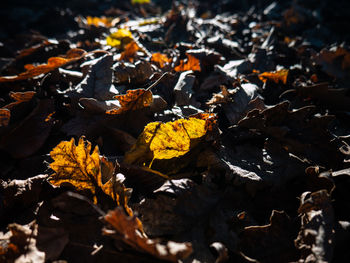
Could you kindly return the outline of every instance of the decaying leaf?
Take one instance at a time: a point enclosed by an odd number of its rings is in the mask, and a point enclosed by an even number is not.
[[[159,53],[153,53],[151,59],[151,61],[156,62],[159,64],[160,68],[162,68],[167,64],[171,63],[172,59],[169,59],[165,54]]]
[[[108,114],[119,114],[124,113],[128,111],[132,111],[142,109],[146,107],[149,107],[152,102],[152,92],[149,90],[141,89],[138,89],[134,90],[127,90],[127,94],[123,95],[116,95],[115,98],[116,99],[120,102],[120,108],[116,109],[113,109],[106,112]]]
[[[156,122],[149,123],[139,137],[136,143],[129,152],[125,154],[124,162],[128,164],[142,163],[152,161],[156,159],[170,159],[184,155],[188,152],[198,143],[200,139],[206,135],[206,121],[201,119],[191,117],[188,119],[180,119],[173,122],[162,123]],[[151,166],[152,162],[149,165]]]
[[[49,181],[53,186],[59,186],[65,183],[68,183],[72,185],[78,190],[88,190],[94,195],[94,202],[97,202],[98,195],[101,191],[111,197],[119,205],[123,205],[128,210],[126,203],[127,199],[126,194],[127,189],[119,181],[116,185],[116,180],[111,176],[106,178],[106,173],[102,174],[104,167],[106,167],[105,171],[108,171],[108,174],[113,174],[113,170],[111,173],[111,164],[99,156],[99,150],[97,145],[91,153],[92,144],[81,137],[79,140],[78,145],[75,145],[75,141],[73,137],[70,141],[63,141],[54,148],[50,153],[51,158],[55,161],[50,164],[50,167],[55,173],[50,176]]]
[[[174,70],[179,72],[180,71],[186,71],[190,70],[197,71],[201,71],[200,61],[192,55],[188,54],[186,54],[187,56],[187,62],[184,61],[186,60],[180,60],[180,64],[174,68]]]
[[[131,0],[131,3],[134,4],[145,4],[150,3],[150,0]]]
[[[42,64],[37,66],[30,64],[25,65],[25,67],[26,71],[16,76],[4,76],[0,77],[0,82],[8,82],[12,81],[23,80],[35,77],[49,72],[57,68],[64,66],[69,63],[76,61],[83,57],[86,53],[85,51],[81,49],[76,48],[68,51],[65,56],[59,57],[52,57],[48,59],[47,64]]]
[[[275,72],[266,72],[259,74],[259,79],[264,82],[265,82],[268,80],[275,82],[277,85],[280,81],[281,82],[284,84],[288,83],[287,82],[287,79],[289,70],[285,69],[282,69]]]
[[[115,47],[119,49],[124,47],[126,45],[132,41],[133,41],[133,37],[131,32],[127,29],[126,29],[120,28],[122,29],[119,29],[115,32],[109,35],[106,40],[108,45]]]
[[[104,234],[112,236],[116,239],[121,239],[125,243],[135,249],[141,252],[145,253],[150,254],[155,257],[173,262],[178,262],[178,260],[187,258],[192,252],[192,247],[190,243],[178,243],[171,241],[169,241],[164,244],[163,245],[160,241],[149,239],[142,229],[142,225],[136,216],[131,217],[126,215],[122,209],[117,208],[113,211],[111,211],[103,218],[113,227],[112,230],[108,229],[104,229]]]

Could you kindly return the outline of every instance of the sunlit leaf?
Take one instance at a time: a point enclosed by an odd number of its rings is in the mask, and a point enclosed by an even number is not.
[[[135,56],[137,51],[140,49],[136,42],[135,41],[129,42],[131,43],[126,44],[125,49],[121,54],[120,60],[125,60],[131,62],[135,61],[134,60],[134,56]]]
[[[81,49],[72,49],[67,52],[65,56],[61,57],[52,57],[48,59],[47,64],[42,64],[37,66],[30,64],[25,65],[25,67],[26,71],[15,76],[4,76],[0,77],[0,82],[7,82],[27,79],[47,73],[55,69],[63,66],[69,63],[77,60],[81,58],[85,55],[85,51]]]
[[[172,59],[169,59],[165,54],[157,53],[153,53],[151,59],[151,61],[156,62],[159,64],[160,68],[162,68],[167,64],[171,63]]]
[[[126,44],[130,43],[133,39],[132,33],[127,29],[118,29],[117,31],[111,34],[106,38],[107,44],[113,47],[115,47],[119,49],[124,47]]]
[[[131,0],[131,3],[134,4],[147,4],[151,2],[150,0]]]
[[[173,262],[177,262],[181,259],[187,258],[192,252],[192,247],[190,243],[178,243],[169,241],[163,244],[158,240],[154,240],[147,237],[143,230],[142,224],[138,218],[134,216],[131,217],[126,215],[120,208],[116,208],[115,210],[111,211],[104,217],[105,221],[111,225],[112,229],[104,228],[104,234],[111,236],[125,243],[138,251],[149,254],[158,258],[169,261]]]
[[[99,26],[110,27],[112,26],[111,21],[113,20],[111,19],[103,16],[101,17],[97,17],[87,16],[86,19],[88,25],[93,25],[97,27]]]
[[[286,69],[282,69],[275,72],[265,72],[261,74],[259,74],[259,79],[264,82],[265,82],[268,80],[274,81],[276,83],[283,82],[281,83],[286,84],[287,82],[288,72],[290,72]]]
[[[49,181],[53,186],[59,186],[65,183],[68,183],[72,185],[78,190],[88,190],[94,195],[94,202],[97,202],[97,198],[98,192],[102,192],[110,196],[119,205],[123,204],[126,206],[125,194],[126,188],[121,183],[117,184],[113,178],[114,177],[108,178],[107,174],[113,175],[112,164],[108,163],[105,159],[100,159],[99,150],[97,146],[91,151],[92,147],[90,142],[86,141],[82,136],[79,140],[78,145],[75,145],[75,141],[73,137],[70,141],[63,141],[56,146],[50,153],[51,158],[55,161],[50,164],[50,167],[55,173],[50,176]],[[102,169],[106,172],[103,176]],[[124,208],[128,211],[127,207]]]
[[[162,123],[156,122],[149,123],[144,129],[142,133],[138,138],[137,142],[125,156],[124,162],[128,164],[139,163],[145,161],[153,161],[155,159],[170,159],[182,156],[191,150],[196,144],[198,139],[204,137],[207,131],[206,128],[206,121],[201,119],[193,118],[187,119],[180,119],[173,122]]]
[[[175,71],[189,71],[187,70],[199,71],[201,70],[200,63],[200,61],[196,58],[193,56],[189,54],[186,54],[188,59],[186,63],[185,60],[181,60],[179,65],[174,68]]]
[[[142,109],[149,106],[152,102],[152,93],[150,90],[140,89],[137,89],[133,90],[127,90],[127,94],[123,95],[118,95],[114,97],[120,102],[120,108],[110,110],[105,113],[109,114],[119,114],[124,113],[128,111],[132,111]]]

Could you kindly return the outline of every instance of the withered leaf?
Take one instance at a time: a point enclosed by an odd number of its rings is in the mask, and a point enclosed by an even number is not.
[[[116,95],[115,98],[116,99],[120,102],[120,108],[110,110],[105,113],[109,114],[119,114],[124,113],[128,111],[132,111],[142,109],[146,107],[149,107],[152,102],[152,92],[149,90],[141,89],[137,89],[135,90],[127,90],[127,94],[123,95]]]
[[[98,200],[98,192],[101,191],[112,198],[119,205],[125,205],[125,209],[129,210],[126,204],[126,189],[121,182],[116,182],[113,177],[103,180],[104,175],[102,173],[103,170],[109,174],[113,174],[113,170],[111,173],[111,164],[99,156],[99,150],[97,145],[91,153],[92,144],[81,137],[79,140],[78,145],[75,145],[75,141],[73,137],[70,141],[63,141],[56,146],[50,153],[51,158],[55,161],[50,164],[50,167],[55,173],[50,176],[49,181],[53,186],[59,186],[65,183],[68,183],[72,185],[78,190],[88,190],[93,194],[95,204]]]
[[[126,215],[119,207],[114,210],[109,212],[104,218],[109,224],[113,227],[112,230],[104,229],[104,234],[113,236],[117,239],[121,239],[125,243],[138,251],[145,253],[150,254],[155,257],[173,262],[178,262],[178,260],[187,258],[192,252],[192,247],[190,243],[178,243],[171,241],[169,241],[164,244],[156,240],[149,239],[142,229],[142,225],[138,218],[134,216],[131,217]]]
[[[123,48],[129,43],[134,40],[131,32],[127,29],[120,28],[122,29],[119,29],[115,32],[109,35],[106,40],[108,45],[118,48],[118,49]]]
[[[0,77],[0,82],[8,82],[20,80],[23,80],[35,77],[49,72],[57,68],[64,66],[69,63],[72,62],[76,61],[83,57],[86,53],[85,51],[81,49],[76,48],[68,51],[65,56],[59,57],[52,57],[48,59],[47,64],[42,64],[37,66],[30,64],[25,65],[25,67],[26,71],[16,76],[4,76]]]
[[[9,123],[11,115],[10,110],[9,110],[6,108],[1,108],[0,111],[0,127],[6,127]]]

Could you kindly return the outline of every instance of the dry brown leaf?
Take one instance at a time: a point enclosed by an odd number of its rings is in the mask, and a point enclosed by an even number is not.
[[[120,108],[110,110],[105,113],[110,114],[119,114],[131,111],[142,109],[146,107],[149,107],[152,102],[152,93],[150,90],[140,89],[137,89],[133,90],[127,90],[127,94],[123,95],[119,95],[115,96],[115,100],[116,98],[120,103]]]
[[[71,62],[76,61],[84,56],[86,53],[84,50],[75,48],[68,51],[65,56],[59,57],[53,57],[49,58],[47,64],[42,64],[37,66],[30,64],[25,65],[25,67],[26,71],[18,75],[12,76],[4,76],[0,77],[0,82],[8,82],[20,80],[23,80],[35,77],[49,72],[55,69],[63,66]]]
[[[109,212],[104,218],[113,228],[114,230],[104,229],[104,234],[113,236],[117,239],[121,239],[122,241],[138,251],[149,254],[155,257],[173,262],[178,262],[178,260],[187,258],[192,252],[192,247],[190,243],[178,243],[171,241],[169,241],[165,244],[160,243],[158,240],[149,239],[143,231],[141,222],[134,216],[131,217],[126,215],[119,207],[114,210]]]
[[[0,127],[4,127],[8,126],[10,119],[11,115],[10,110],[9,110],[6,108],[1,108],[0,111]]]

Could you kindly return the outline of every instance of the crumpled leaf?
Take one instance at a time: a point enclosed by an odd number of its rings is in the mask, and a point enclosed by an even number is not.
[[[275,72],[266,72],[259,74],[259,79],[264,82],[265,82],[268,80],[275,82],[277,85],[280,81],[281,82],[284,84],[288,83],[287,82],[287,79],[289,70],[285,69],[282,69]]]
[[[0,77],[0,83],[3,82],[8,82],[20,80],[23,80],[35,77],[49,72],[57,68],[64,66],[69,63],[76,61],[80,59],[86,54],[85,50],[84,50],[76,48],[68,51],[65,56],[59,57],[52,57],[48,59],[47,64],[42,64],[37,66],[30,64],[25,65],[25,67],[26,71],[16,76],[4,76]]]
[[[186,63],[185,60],[180,60],[180,64],[173,69],[178,72],[181,71],[186,71],[190,70],[197,71],[201,71],[200,60],[196,58],[192,55],[188,54],[185,55],[187,55],[187,59]]]
[[[120,103],[120,108],[113,109],[106,112],[108,114],[120,114],[129,111],[139,110],[145,108],[145,107],[149,107],[153,100],[152,97],[152,93],[150,90],[140,89],[137,89],[133,90],[127,90],[127,94],[123,95],[119,95],[115,96],[115,100],[116,98]]]
[[[173,262],[178,262],[178,260],[184,259],[188,257],[192,252],[192,247],[190,243],[180,243],[169,241],[164,244],[163,245],[160,241],[149,239],[142,229],[142,225],[136,216],[131,217],[127,216],[119,207],[114,210],[109,212],[104,218],[113,228],[112,230],[104,229],[103,233],[114,237],[118,240],[121,239],[121,241],[127,244],[132,247],[132,248],[144,253],[150,254],[155,257]]]
[[[125,154],[124,162],[128,164],[143,163],[146,161],[151,161],[150,167],[154,159],[170,159],[184,155],[188,152],[197,144],[199,139],[203,138],[206,134],[206,122],[207,121],[191,117],[188,119],[180,119],[173,122],[162,123],[156,122],[149,123],[139,137],[136,143],[129,152]]]
[[[157,62],[159,64],[160,68],[162,68],[167,64],[171,63],[172,59],[167,57],[167,55],[160,53],[153,53],[151,59],[152,62]]]
[[[115,47],[119,49],[126,47],[124,46],[126,45],[132,41],[133,39],[132,33],[127,29],[120,28],[122,29],[119,29],[115,32],[111,34],[106,38],[107,44],[113,47]]]
[[[135,56],[137,51],[140,49],[138,45],[135,41],[131,41],[130,43],[126,44],[125,49],[121,54],[120,60],[126,60],[130,62],[133,62],[134,60],[134,56]]]
[[[296,247],[301,251],[301,261],[306,262],[331,262],[333,257],[334,243],[335,239],[334,234],[334,228],[335,224],[334,213],[331,199],[326,189],[311,193],[309,192],[304,192],[301,197],[301,203],[298,211],[301,216],[301,228],[295,243]]]
[[[0,127],[4,127],[8,126],[10,120],[11,114],[10,110],[9,110],[6,108],[1,108],[0,111]]]
[[[50,164],[50,167],[55,173],[50,176],[49,181],[53,186],[60,186],[65,183],[68,183],[72,185],[78,190],[89,190],[93,195],[95,204],[97,201],[98,195],[102,192],[109,196],[119,205],[124,205],[124,208],[129,212],[130,209],[127,206],[126,188],[112,176],[114,171],[110,171],[115,167],[109,162],[99,156],[99,150],[97,145],[91,153],[91,142],[85,141],[84,136],[79,139],[78,145],[75,145],[75,141],[73,137],[70,141],[63,141],[56,146],[50,153],[51,158],[55,161]],[[110,175],[106,176],[106,171]],[[107,168],[104,173],[104,167]]]

